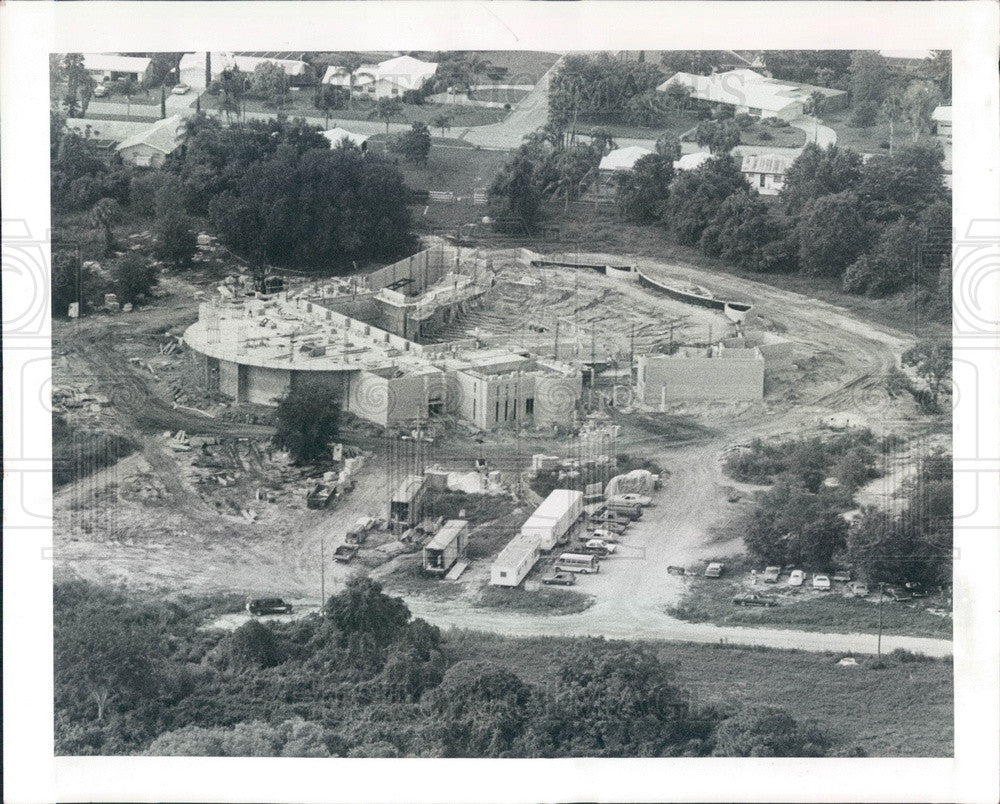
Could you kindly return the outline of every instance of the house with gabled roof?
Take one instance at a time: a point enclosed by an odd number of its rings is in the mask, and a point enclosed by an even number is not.
[[[121,141],[116,147],[116,151],[125,163],[140,167],[162,168],[167,156],[175,151],[183,145],[185,133],[185,122],[180,116],[176,115],[158,121],[148,128]]]

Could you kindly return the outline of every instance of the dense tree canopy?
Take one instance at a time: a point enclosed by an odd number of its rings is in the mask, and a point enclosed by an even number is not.
[[[330,457],[329,449],[339,432],[340,410],[333,396],[322,385],[305,385],[291,390],[279,400],[275,415],[276,429],[273,438],[276,445],[289,451],[297,463],[308,463]]]
[[[730,156],[722,155],[710,159],[694,170],[681,172],[672,184],[669,198],[666,204],[665,223],[680,243],[688,245],[697,244],[704,230],[713,219],[719,206],[730,196],[751,191],[736,162]]]

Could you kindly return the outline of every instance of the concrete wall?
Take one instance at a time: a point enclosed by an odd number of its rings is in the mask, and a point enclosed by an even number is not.
[[[567,377],[560,375],[535,375],[534,412],[534,423],[539,426],[568,425],[572,419],[577,403],[582,393],[582,375]]]
[[[235,400],[238,398],[238,368],[237,364],[231,361],[219,360],[219,391]]]
[[[428,286],[437,282],[454,263],[454,254],[452,250],[433,247],[366,275],[369,289],[375,291],[387,286],[400,279],[410,278],[414,281],[397,289],[410,296],[422,293]]]
[[[291,371],[284,369],[278,369],[253,366],[245,366],[246,372],[246,401],[256,404],[271,405],[287,393],[291,386]]]
[[[643,404],[655,406],[664,401],[685,400],[756,401],[763,399],[765,361],[761,359],[727,359],[716,357],[684,357],[643,355],[639,358],[637,392]]]

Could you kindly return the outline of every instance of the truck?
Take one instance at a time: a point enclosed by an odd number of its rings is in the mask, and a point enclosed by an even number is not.
[[[613,501],[609,501],[606,505],[606,510],[611,513],[624,516],[631,520],[638,520],[642,515],[642,506],[637,503]]]
[[[335,561],[342,563],[350,563],[357,554],[359,549],[357,545],[343,544],[335,548],[333,556]]]
[[[321,483],[316,485],[306,494],[306,500],[307,508],[312,509],[322,509],[328,507],[332,502],[336,496],[337,492],[336,486]]]

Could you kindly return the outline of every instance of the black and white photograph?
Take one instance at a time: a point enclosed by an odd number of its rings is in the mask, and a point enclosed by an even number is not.
[[[49,225],[23,215],[8,183],[17,156],[4,113],[4,348],[22,350],[12,383],[37,424],[9,435],[6,578],[17,569],[8,544],[45,563],[44,655],[52,677],[38,719],[57,769],[185,768],[191,758],[238,759],[267,776],[266,757],[317,773],[314,790],[191,788],[187,800],[925,800],[901,768],[935,768],[948,800],[988,801],[995,787],[997,459],[996,360],[997,211],[973,193],[997,184],[997,61],[949,28],[932,44],[936,13],[855,46],[847,35],[775,47],[749,34],[710,37],[734,49],[702,49],[712,4],[521,3],[504,36],[433,35],[431,21],[384,34],[351,3],[276,3],[273,30],[239,31],[238,3],[170,4],[184,19],[153,49],[153,15],[115,25],[114,4],[92,4],[112,27],[98,35],[58,26],[51,50],[36,44],[32,83],[37,187]],[[682,790],[591,787],[583,761],[657,759],[657,779],[700,768]],[[574,760],[520,765],[566,785],[504,790],[505,762],[481,764],[494,782],[434,789],[449,760]],[[704,14],[670,35],[596,36],[585,8],[677,21],[698,5]],[[184,800],[140,779],[74,792],[58,772],[49,793],[10,800]],[[855,774],[847,760],[909,760],[869,787],[809,783]],[[310,30],[310,8],[333,20],[342,5],[365,35]],[[422,781],[383,792],[379,775],[406,773],[400,759],[429,760]],[[737,3],[734,14],[776,21],[778,4]],[[380,4],[404,14],[410,5],[458,16],[471,3]],[[993,4],[944,4],[969,6],[967,21],[997,21]],[[745,767],[754,775],[742,790],[716,778]],[[960,673],[978,674],[982,721]],[[197,8],[222,17],[233,27],[200,25]],[[350,768],[353,787],[329,790],[341,767]],[[469,25],[506,4],[469,7]],[[992,152],[961,146],[988,135]],[[986,97],[989,114],[960,113]],[[20,606],[9,591],[5,627]]]

